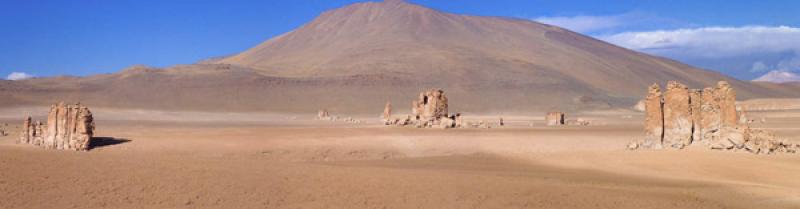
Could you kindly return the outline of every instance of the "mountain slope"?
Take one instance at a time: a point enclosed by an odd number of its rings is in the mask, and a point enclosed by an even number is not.
[[[392,101],[402,114],[405,105],[420,91],[427,88],[442,88],[447,92],[453,110],[468,112],[519,112],[587,109],[631,106],[643,96],[648,85],[673,80],[681,81],[694,88],[710,87],[720,80],[727,80],[735,87],[741,99],[760,97],[800,97],[797,86],[739,81],[715,72],[698,69],[678,62],[625,49],[557,27],[519,19],[450,14],[396,0],[391,1],[359,3],[326,12],[311,22],[293,31],[271,39],[237,55],[207,60],[197,64],[158,69],[136,67],[113,74],[76,78],[41,78],[22,81],[0,81],[0,96],[13,99],[0,105],[45,104],[60,100],[80,101],[99,106],[141,108],[240,111],[278,111],[313,112],[321,107],[341,112],[379,113],[387,100]]]
[[[402,75],[414,79],[433,80],[447,84],[518,83],[529,83],[549,85],[572,85],[576,88],[592,88],[611,95],[629,95],[641,93],[641,86],[667,80],[681,80],[690,84],[698,85],[732,79],[716,73],[702,71],[680,63],[627,50],[575,33],[556,27],[530,21],[505,18],[469,16],[445,13],[400,1],[387,1],[356,4],[328,12],[301,28],[273,39],[235,56],[224,59],[218,62],[255,68],[268,75],[295,77],[340,76],[374,74]],[[745,88],[744,82],[732,81]]]

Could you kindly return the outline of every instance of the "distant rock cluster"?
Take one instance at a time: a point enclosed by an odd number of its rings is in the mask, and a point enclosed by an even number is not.
[[[23,124],[19,139],[16,143],[25,144],[29,144],[49,149],[84,151],[89,149],[90,141],[93,137],[95,126],[91,111],[86,107],[79,104],[66,104],[63,102],[52,106],[48,115],[47,125],[38,121],[34,122],[31,117],[28,117]]]
[[[407,115],[404,117],[391,117],[391,105],[387,103],[385,108],[383,118],[384,116],[385,125],[406,126],[412,125],[419,128],[429,128],[436,127],[445,129],[450,128],[455,128],[466,127],[462,120],[461,114],[458,113],[450,115],[448,111],[448,100],[443,90],[439,89],[430,89],[419,94],[418,100],[412,101],[411,115]]]
[[[703,144],[709,148],[720,150],[744,150],[758,154],[768,154],[776,152],[794,153],[800,146],[776,139],[775,135],[763,130],[755,130],[740,122],[736,108],[736,93],[726,81],[720,81],[715,88],[695,89],[689,89],[684,85],[675,81],[669,81],[663,94],[657,83],[649,87],[647,96],[644,100],[645,118],[645,141],[635,142],[628,145],[628,149],[636,149],[645,148],[656,149],[669,148],[682,149],[690,145]]]
[[[317,117],[314,119],[318,120],[335,121],[342,121],[348,123],[360,124],[362,121],[349,117],[332,116],[327,110],[319,110],[318,113]]]
[[[1,128],[0,126],[0,137],[4,137],[9,135],[8,134],[6,130],[8,129],[8,124],[4,124]]]
[[[546,116],[545,117],[545,122],[547,126],[561,126],[565,125],[572,126],[588,126],[593,124],[593,122],[592,121],[581,118],[567,120],[566,118],[566,114],[562,112],[548,112]]]

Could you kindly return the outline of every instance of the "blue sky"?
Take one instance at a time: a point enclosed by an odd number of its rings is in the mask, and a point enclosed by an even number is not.
[[[131,65],[142,64],[159,67],[192,63],[207,58],[235,54],[275,36],[292,30],[313,19],[322,12],[360,1],[352,0],[216,1],[192,0],[0,0],[0,63],[0,76],[12,79],[24,78],[28,76],[85,75],[114,72]],[[800,1],[717,1],[598,1],[466,0],[462,1],[442,0],[411,0],[411,2],[453,13],[524,18],[561,26],[632,49],[673,58],[695,65],[724,72],[741,79],[751,79],[772,70],[800,71],[800,13]]]

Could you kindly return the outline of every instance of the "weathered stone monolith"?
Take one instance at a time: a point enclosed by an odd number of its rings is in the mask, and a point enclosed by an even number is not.
[[[443,90],[439,89],[433,89],[426,91],[419,94],[419,100],[412,102],[412,114],[420,120],[427,121],[434,121],[440,118],[448,116],[448,100]]]
[[[42,146],[47,149],[78,150],[88,150],[90,141],[94,131],[94,123],[92,114],[88,108],[79,104],[69,105],[62,102],[52,107],[48,116],[47,129]]]
[[[31,143],[31,139],[30,134],[31,136],[31,131],[33,131],[32,126],[32,119],[29,115],[24,121],[23,124],[22,129],[20,133],[20,137],[17,143],[22,144],[29,144]]]
[[[565,125],[565,114],[562,112],[548,112],[545,119],[548,126],[556,126]]]
[[[645,122],[645,143],[651,145],[660,146],[663,135],[663,129],[664,117],[662,108],[663,104],[662,99],[662,93],[659,85],[655,83],[648,88],[648,94],[644,100]]]
[[[52,106],[48,115],[48,122],[46,126],[38,121],[34,123],[29,116],[24,122],[18,143],[35,145],[48,149],[75,150],[77,151],[89,149],[90,141],[94,132],[94,123],[92,114],[88,108],[79,104],[69,105],[62,102]]]
[[[331,114],[326,110],[322,109],[324,110],[318,110],[318,114],[316,118],[318,120],[330,120],[333,118],[329,115]]]
[[[716,88],[705,88],[702,93],[702,103],[700,109],[700,124],[699,128],[700,136],[697,141],[704,141],[711,142],[720,139],[720,131],[721,125],[719,98],[716,92]]]
[[[728,82],[724,81],[719,81],[717,85],[716,92],[719,98],[720,102],[720,112],[721,122],[722,126],[726,126],[730,127],[738,125],[738,120],[737,115],[735,101],[736,103],[736,94],[734,90],[730,86]]]
[[[691,143],[692,137],[692,118],[690,110],[689,93],[688,88],[684,85],[675,81],[669,81],[667,85],[664,97],[663,111],[664,113],[664,135],[662,143],[666,147],[671,147],[681,149]]]
[[[382,119],[387,120],[391,118],[392,114],[392,107],[390,102],[387,102],[384,109],[383,114],[383,115]]]

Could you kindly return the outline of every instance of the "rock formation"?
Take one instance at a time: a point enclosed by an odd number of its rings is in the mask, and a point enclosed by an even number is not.
[[[389,120],[385,120],[385,125],[391,125],[402,126],[413,125],[418,128],[429,128],[433,127],[446,128],[455,128],[464,127],[461,114],[457,113],[452,115],[448,115],[448,100],[443,90],[439,89],[433,89],[419,93],[418,100],[412,101],[411,114],[404,118],[391,118],[391,106],[387,103],[384,113],[384,117],[388,116]]]
[[[318,110],[318,113],[316,119],[319,120],[332,120],[332,118],[327,110],[323,109],[324,110]]]
[[[715,140],[719,138],[719,132],[721,127],[720,116],[720,101],[715,89],[710,87],[704,89],[701,94],[702,99],[701,100],[700,109],[698,113],[700,121],[694,121],[700,124],[696,130],[694,131],[699,132],[699,138],[695,138],[694,141],[711,141]]]
[[[382,117],[383,120],[389,120],[391,118],[392,114],[392,107],[390,102],[387,102],[384,109]]]
[[[7,131],[6,131],[8,127],[8,126],[7,122],[1,129],[0,127],[0,137],[3,137],[8,135]]]
[[[358,124],[362,123],[362,121],[360,120],[355,119],[352,117],[336,116],[329,114],[331,113],[324,109],[320,110],[319,109],[317,115],[315,118],[316,120],[333,121],[342,121],[342,122]]]
[[[740,124],[737,117],[735,92],[727,82],[722,81],[718,83],[716,88],[706,88],[702,90],[690,90],[684,85],[674,81],[669,81],[666,92],[662,96],[658,84],[650,86],[645,100],[645,141],[629,143],[628,149],[650,148],[659,149],[665,147],[681,149],[687,146],[704,143],[709,149],[724,150],[744,150],[758,154],[768,154],[776,152],[795,153],[800,146],[776,139],[775,135],[764,130],[755,130],[748,127],[746,123]]]
[[[660,88],[657,84],[654,84],[649,87],[647,96],[644,100],[645,118],[645,142],[648,146],[661,146],[661,140],[663,136],[663,123],[662,98],[662,94]]]
[[[46,149],[73,150],[80,151],[89,150],[89,145],[95,129],[92,113],[88,108],[79,104],[71,105],[62,102],[52,106],[48,115],[47,126],[38,121],[34,123],[29,116],[24,122],[18,143],[25,144],[30,144],[42,147]]]
[[[691,144],[692,130],[692,121],[690,105],[689,92],[688,88],[684,85],[674,81],[670,81],[667,85],[663,100],[664,130],[664,135],[662,139],[662,145],[677,148],[682,148],[687,145]]]
[[[641,99],[643,100],[639,100],[636,105],[635,104],[632,108],[637,111],[642,112],[646,111],[645,105],[646,101],[645,99]]]
[[[578,118],[573,120],[568,120],[566,121],[566,125],[575,126],[588,126],[593,125],[593,122],[589,120],[582,118]]]
[[[439,89],[432,89],[427,91],[419,93],[419,100],[412,102],[412,114],[417,117],[418,120],[427,121],[434,121],[440,118],[448,116],[448,100],[443,90]]]
[[[554,126],[565,125],[565,114],[562,112],[548,112],[545,119],[548,126]]]
[[[736,107],[735,103],[736,101],[736,94],[734,90],[730,86],[728,82],[724,81],[720,81],[717,85],[715,92],[720,101],[720,115],[722,126],[736,126],[738,123]]]

